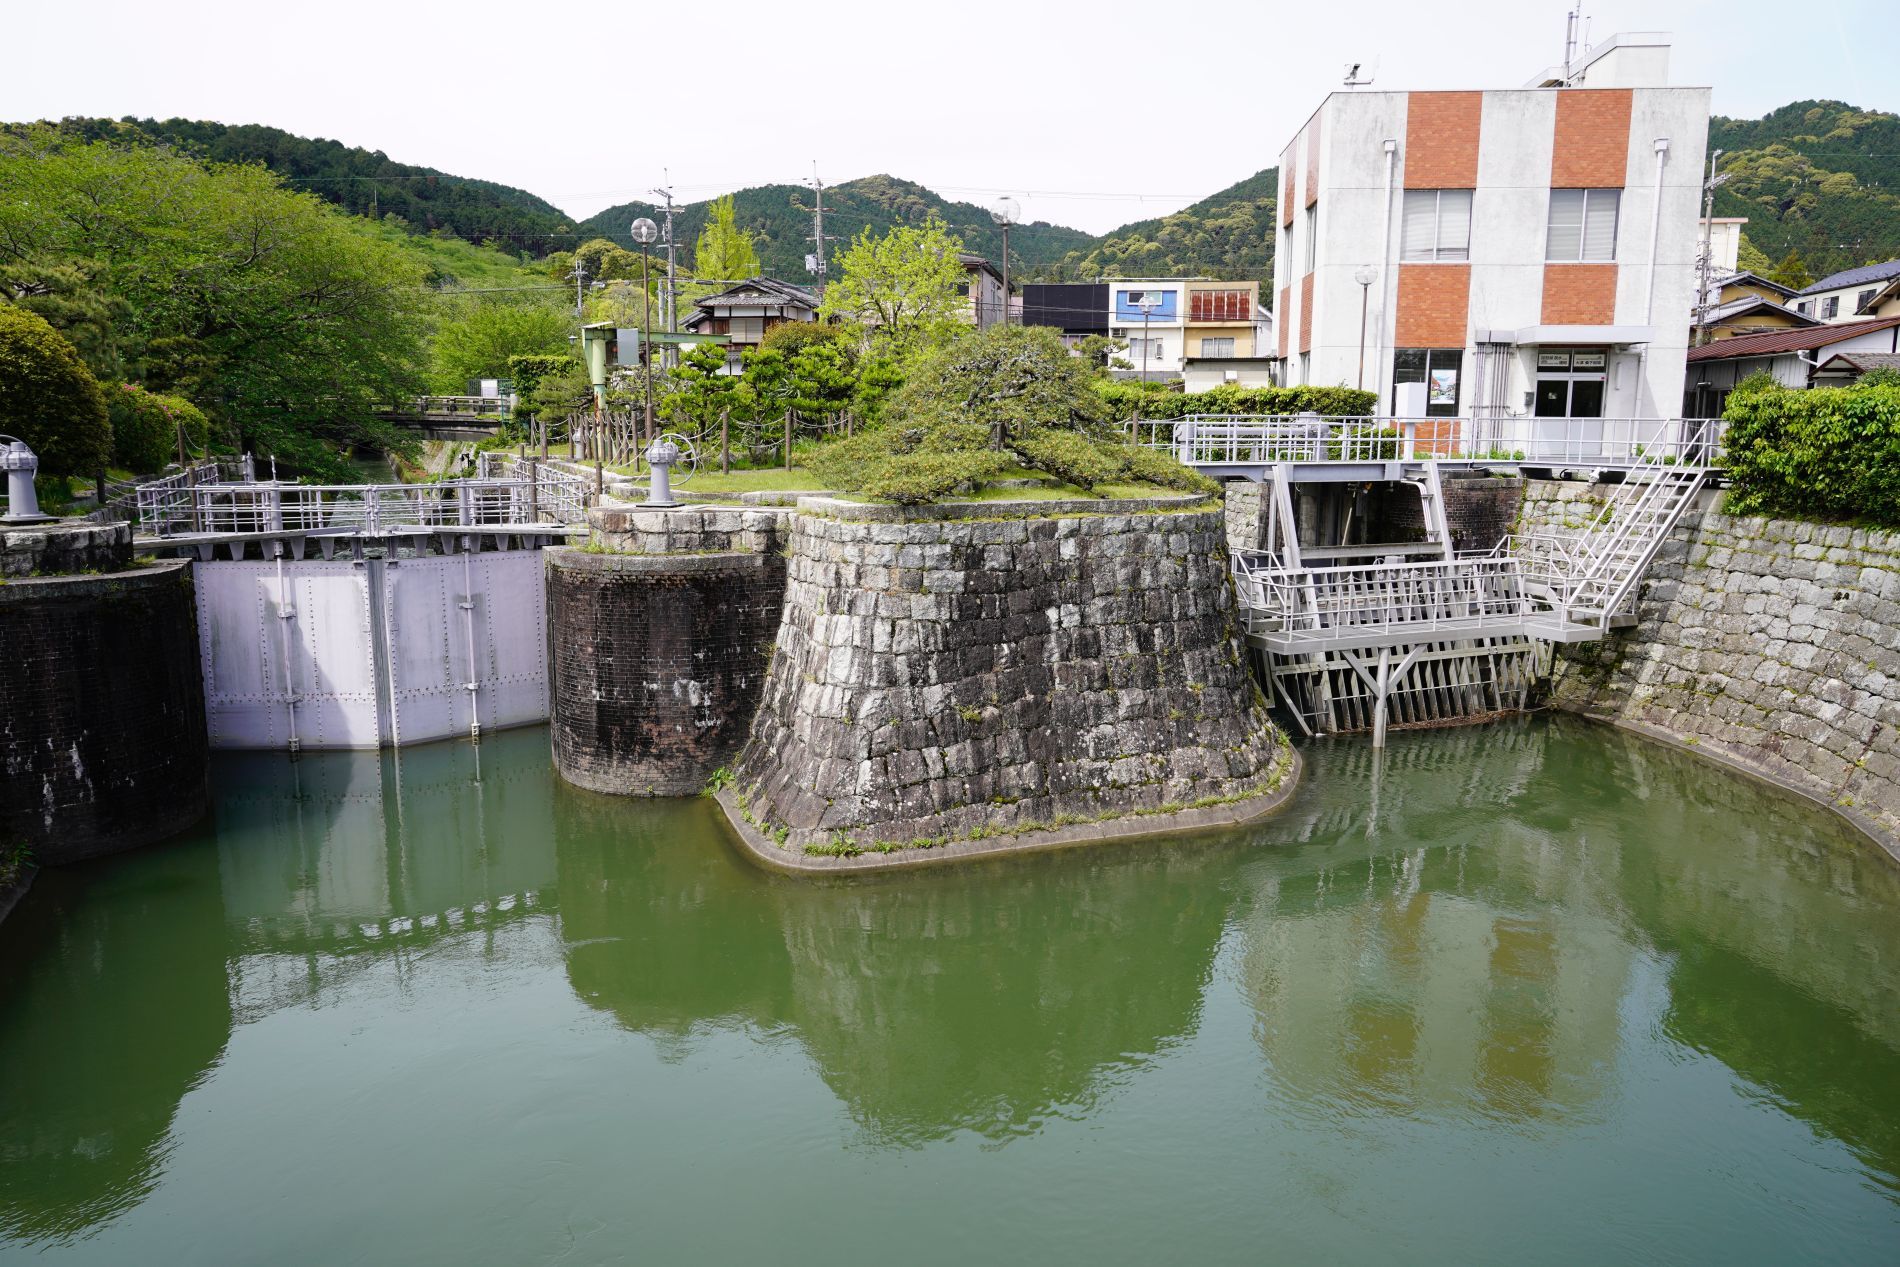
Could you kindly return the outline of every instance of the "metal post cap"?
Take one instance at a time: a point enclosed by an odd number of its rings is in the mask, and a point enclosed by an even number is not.
[[[663,438],[656,438],[649,446],[645,455],[648,462],[653,465],[672,465],[678,462],[680,455],[679,447],[674,443]]]
[[[0,470],[9,471],[37,471],[39,463],[37,456],[23,441],[10,437],[0,437],[10,442],[0,448]]]

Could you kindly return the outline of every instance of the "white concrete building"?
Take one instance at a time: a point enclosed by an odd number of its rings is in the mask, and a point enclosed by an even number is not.
[[[1900,259],[1841,271],[1826,277],[1801,290],[1793,305],[1797,311],[1823,322],[1834,323],[1857,321],[1870,314],[1874,304],[1892,282],[1900,278]]]
[[[1421,383],[1429,415],[1499,420],[1528,415],[1571,417],[1668,417],[1679,413],[1695,290],[1709,89],[1666,87],[1667,36],[1612,36],[1572,65],[1516,89],[1438,92],[1347,91],[1331,94],[1281,154],[1282,198],[1274,277],[1275,320],[1283,383],[1363,386],[1379,393],[1381,412],[1394,412],[1400,384]]]

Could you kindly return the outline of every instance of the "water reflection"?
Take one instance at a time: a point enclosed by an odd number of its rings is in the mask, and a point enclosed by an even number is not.
[[[0,1237],[56,1239],[106,1222],[162,1184],[180,1103],[218,1070],[237,1029],[288,1009],[334,1008],[343,1027],[373,1025],[389,1003],[357,983],[394,964],[404,991],[431,991],[449,942],[482,968],[540,955],[564,1002],[647,1040],[678,1068],[703,1049],[799,1052],[849,1124],[849,1144],[909,1148],[964,1135],[989,1144],[1034,1136],[1058,1119],[1107,1117],[1124,1091],[1195,1043],[1225,1006],[1261,1105],[1279,1120],[1368,1129],[1393,1120],[1546,1133],[1608,1120],[1641,1054],[1658,1050],[1719,1060],[1758,1097],[1850,1147],[1880,1182],[1892,1183],[1900,1161],[1900,873],[1813,812],[1677,755],[1572,723],[1536,721],[1399,737],[1383,755],[1355,742],[1309,748],[1310,786],[1281,818],[1224,840],[1146,842],[878,880],[815,882],[764,875],[734,853],[707,802],[626,802],[565,788],[551,773],[541,730],[389,754],[220,758],[213,827],[196,839],[47,876],[0,938],[0,1062]]]

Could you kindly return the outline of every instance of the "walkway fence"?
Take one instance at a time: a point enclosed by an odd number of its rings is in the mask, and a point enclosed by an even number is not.
[[[1375,462],[1441,460],[1576,467],[1634,466],[1653,463],[1688,466],[1719,466],[1725,425],[1719,420],[1685,419],[1543,418],[1530,417],[1498,419],[1283,416],[1208,414],[1165,420],[1127,422],[1129,438],[1138,445],[1165,450],[1188,466],[1249,467],[1282,462]]]

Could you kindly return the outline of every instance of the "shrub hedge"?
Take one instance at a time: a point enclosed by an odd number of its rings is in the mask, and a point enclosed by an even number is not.
[[[1368,416],[1376,410],[1377,393],[1338,386],[1264,387],[1221,386],[1192,396],[1154,385],[1145,386],[1137,382],[1101,380],[1097,386],[1116,421],[1134,418],[1166,420],[1193,414],[1250,414],[1282,416],[1310,412],[1326,416]]]
[[[1734,513],[1832,520],[1853,520],[1900,528],[1900,386],[1878,381],[1851,387],[1791,390],[1766,382],[1746,381],[1729,396],[1724,416],[1729,424],[1725,461],[1733,484],[1727,506]]]
[[[153,393],[136,384],[120,383],[104,389],[112,430],[113,461],[118,466],[138,474],[157,472],[177,457],[179,430],[183,428],[186,449],[194,455],[204,449],[209,428],[204,414],[182,397]]]
[[[0,433],[20,437],[37,455],[42,476],[89,475],[105,467],[111,445],[111,432],[104,398],[98,384],[72,345],[38,314],[0,302]]]

